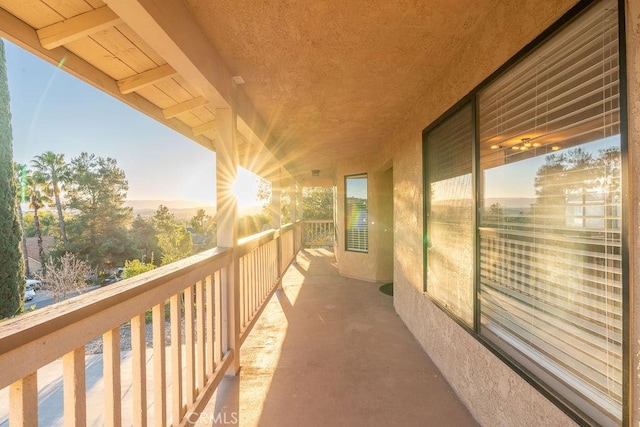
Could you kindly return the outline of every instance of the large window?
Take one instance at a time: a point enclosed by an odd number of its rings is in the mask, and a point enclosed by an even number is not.
[[[470,126],[459,121],[459,110],[425,133],[425,154],[427,200],[425,248],[427,273],[426,288],[433,298],[466,324],[475,319],[474,330],[499,353],[504,355],[581,417],[599,425],[616,425],[622,422],[624,393],[623,368],[623,297],[622,192],[620,114],[617,1],[606,0],[594,4],[471,96],[477,107]],[[477,183],[477,233],[466,232],[475,219],[465,215],[471,183],[463,194],[459,184],[443,190],[447,195],[442,197],[438,184],[461,180],[470,171],[452,167],[446,161],[437,159],[437,146],[441,143],[454,150],[455,141],[436,137],[442,129],[451,128],[449,135],[467,134],[470,127],[476,131],[477,170],[470,181]],[[472,278],[474,292],[464,292],[460,279],[462,266],[473,265],[463,255],[465,246],[474,248],[477,268]],[[446,222],[459,221],[445,229],[437,212],[445,199],[447,208]],[[433,256],[438,242],[456,263]],[[438,179],[443,168],[457,171]],[[469,154],[465,152],[455,162],[462,164]],[[433,274],[437,266],[446,276]],[[472,307],[473,317],[461,307]],[[461,298],[452,305],[451,296]],[[471,147],[473,138],[465,138]]]
[[[348,176],[345,179],[345,205],[346,213],[345,217],[346,231],[345,246],[347,251],[368,252],[368,213],[367,174]]]

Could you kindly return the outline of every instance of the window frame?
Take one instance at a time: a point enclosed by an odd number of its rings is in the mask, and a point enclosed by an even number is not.
[[[344,175],[344,225],[345,223],[344,234],[345,244],[344,242],[345,251],[349,252],[367,254],[369,251],[369,223],[368,219],[369,215],[369,179],[367,173],[360,173],[356,174]],[[354,178],[362,178],[366,179],[367,189],[367,219],[366,226],[367,232],[366,245],[366,249],[364,250],[349,247],[349,218],[348,191],[348,180]]]
[[[425,154],[428,152],[428,141],[430,133],[465,108],[469,108],[470,110],[473,143],[471,149],[471,158],[472,212],[477,212],[477,204],[476,159],[477,131],[475,96],[466,96],[461,100],[443,116],[423,131],[423,181],[425,192],[423,199],[423,228],[426,233],[429,228],[428,221],[428,215],[431,211],[431,198],[427,197],[426,193],[430,187],[428,159]],[[472,324],[470,325],[461,318],[450,308],[443,305],[439,300],[429,293],[428,277],[429,263],[428,259],[429,255],[427,248],[429,243],[426,238],[422,240],[424,245],[423,256],[423,291],[425,295],[459,324],[463,328],[472,333],[476,328],[476,324],[479,320],[478,309],[476,302],[477,298],[474,297],[472,303]],[[474,244],[473,250],[472,269],[472,294],[476,296],[477,257],[476,255],[477,249]],[[471,226],[474,231],[474,242],[477,231],[477,215],[472,215],[472,222]]]
[[[423,295],[441,310],[510,368],[571,418],[580,424],[593,423],[591,419],[559,392],[552,388],[523,364],[480,333],[480,274],[479,263],[480,255],[479,220],[480,178],[478,173],[480,169],[479,142],[480,135],[478,115],[479,93],[539,46],[577,18],[585,11],[600,0],[581,0],[567,12],[457,102],[422,131],[423,235]],[[474,298],[474,324],[472,329],[454,313],[442,305],[427,292],[427,246],[424,234],[428,228],[427,223],[427,214],[429,207],[428,183],[427,137],[430,132],[457,112],[471,102],[474,131],[474,143],[472,149],[473,206],[475,210],[474,221]],[[631,369],[629,365],[632,360],[630,338],[630,288],[629,277],[630,265],[629,216],[628,177],[629,166],[628,145],[628,120],[625,9],[624,0],[616,0],[618,11],[618,48],[620,100],[620,137],[622,213],[621,230],[622,314],[622,425],[629,425],[631,402],[630,382]]]

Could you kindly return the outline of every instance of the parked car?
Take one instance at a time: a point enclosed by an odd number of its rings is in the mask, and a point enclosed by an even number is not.
[[[102,286],[114,283],[123,280],[124,267],[118,267],[114,272],[110,274],[100,282]]]
[[[28,283],[29,282],[28,280],[26,286],[25,290],[24,301],[30,301],[34,299],[36,295],[33,285]]]
[[[31,279],[27,279],[26,281],[26,285],[27,287],[31,286],[32,289],[36,291],[42,289],[42,282],[39,280]]]

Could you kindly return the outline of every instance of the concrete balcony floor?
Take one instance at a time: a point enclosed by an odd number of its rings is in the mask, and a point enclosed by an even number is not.
[[[394,311],[392,297],[382,294],[378,284],[339,277],[332,252],[322,249],[308,249],[301,252],[284,277],[282,290],[277,291],[242,347],[240,375],[233,377],[226,377],[200,417],[197,425],[229,425],[238,421],[243,426],[466,426],[478,425]]]

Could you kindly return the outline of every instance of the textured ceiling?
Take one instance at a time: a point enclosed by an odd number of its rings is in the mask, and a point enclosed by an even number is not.
[[[241,164],[258,173],[288,179],[289,173],[306,185],[332,183],[337,161],[373,153],[406,126],[419,137],[419,131],[462,97],[573,6],[579,0],[438,0],[420,1],[268,0],[104,0],[92,0],[0,0],[0,33],[55,64],[65,60],[65,68],[99,88],[209,148],[215,146],[215,108],[237,102],[240,137],[239,151]],[[171,115],[165,113],[201,95],[207,104]],[[38,33],[56,34],[60,47],[42,45]],[[232,75],[241,75],[245,82],[233,101]],[[139,86],[124,92],[119,84],[131,80]],[[154,77],[163,66],[176,75]],[[321,180],[310,180],[313,169],[321,170]],[[271,153],[266,152],[258,139],[263,139]]]
[[[451,61],[452,56],[471,35],[485,14],[490,13],[493,0],[411,2],[282,1],[186,0],[187,7],[234,74],[240,74],[246,82],[243,87],[272,131],[271,148],[281,158],[285,158],[289,171],[305,174],[311,169],[319,169],[328,175],[332,173],[337,159],[374,151],[417,99],[427,93],[434,76]]]

